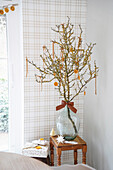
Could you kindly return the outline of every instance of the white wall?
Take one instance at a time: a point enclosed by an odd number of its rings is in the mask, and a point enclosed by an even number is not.
[[[88,8],[87,31],[87,42],[96,42],[97,44],[94,50],[94,51],[93,55],[95,59],[96,57],[97,63],[100,69],[98,79],[98,94],[96,97],[94,94],[94,84],[92,81],[88,87],[87,94],[85,98],[84,111],[84,137],[87,142],[88,146],[87,159],[87,163],[91,165],[97,169],[98,170],[113,170],[113,1],[111,0],[105,1],[107,0],[88,0]]]

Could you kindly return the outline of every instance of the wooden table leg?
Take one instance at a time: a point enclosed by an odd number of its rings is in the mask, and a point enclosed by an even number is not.
[[[77,150],[74,150],[74,164],[77,164]]]
[[[51,166],[54,166],[54,146],[50,137],[50,156]]]
[[[61,149],[59,148],[57,148],[57,166],[60,166],[61,164]]]
[[[86,157],[87,147],[88,146],[84,145],[82,151],[82,163],[85,164],[86,164]]]

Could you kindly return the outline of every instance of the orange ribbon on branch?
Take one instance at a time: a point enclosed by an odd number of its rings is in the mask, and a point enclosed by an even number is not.
[[[66,102],[63,100],[62,99],[62,104],[57,106],[56,107],[56,111],[61,109],[65,107],[67,105],[68,108],[75,113],[77,112],[77,110],[74,106],[73,108],[74,104],[74,102]]]

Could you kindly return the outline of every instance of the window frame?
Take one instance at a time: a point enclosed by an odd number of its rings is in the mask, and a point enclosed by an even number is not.
[[[24,68],[23,49],[23,36],[22,17],[22,1],[19,1],[17,6],[14,12],[9,12],[7,15],[7,37],[8,57],[8,70],[9,76],[8,74],[9,80],[9,151],[19,153],[21,153],[24,141]]]

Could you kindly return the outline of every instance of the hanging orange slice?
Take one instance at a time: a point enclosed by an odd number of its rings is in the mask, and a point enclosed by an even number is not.
[[[7,14],[9,11],[8,7],[4,7],[6,8],[4,9]]]
[[[44,44],[43,49],[44,50],[46,50],[46,46]]]
[[[80,81],[80,76],[78,74],[78,78]]]
[[[3,15],[4,14],[4,10],[1,9],[0,11],[0,15]]]
[[[71,52],[73,52],[73,48],[71,46],[70,51]]]
[[[62,57],[62,61],[64,61],[64,57]]]
[[[58,82],[54,82],[54,86],[58,86]]]
[[[91,60],[91,56],[89,56],[89,62]]]
[[[58,68],[61,70],[63,66],[62,65]]]
[[[10,8],[11,11],[14,11],[15,9],[14,5],[13,7],[12,5]]]
[[[78,72],[77,68],[76,70],[75,68],[74,73],[77,74]]]

